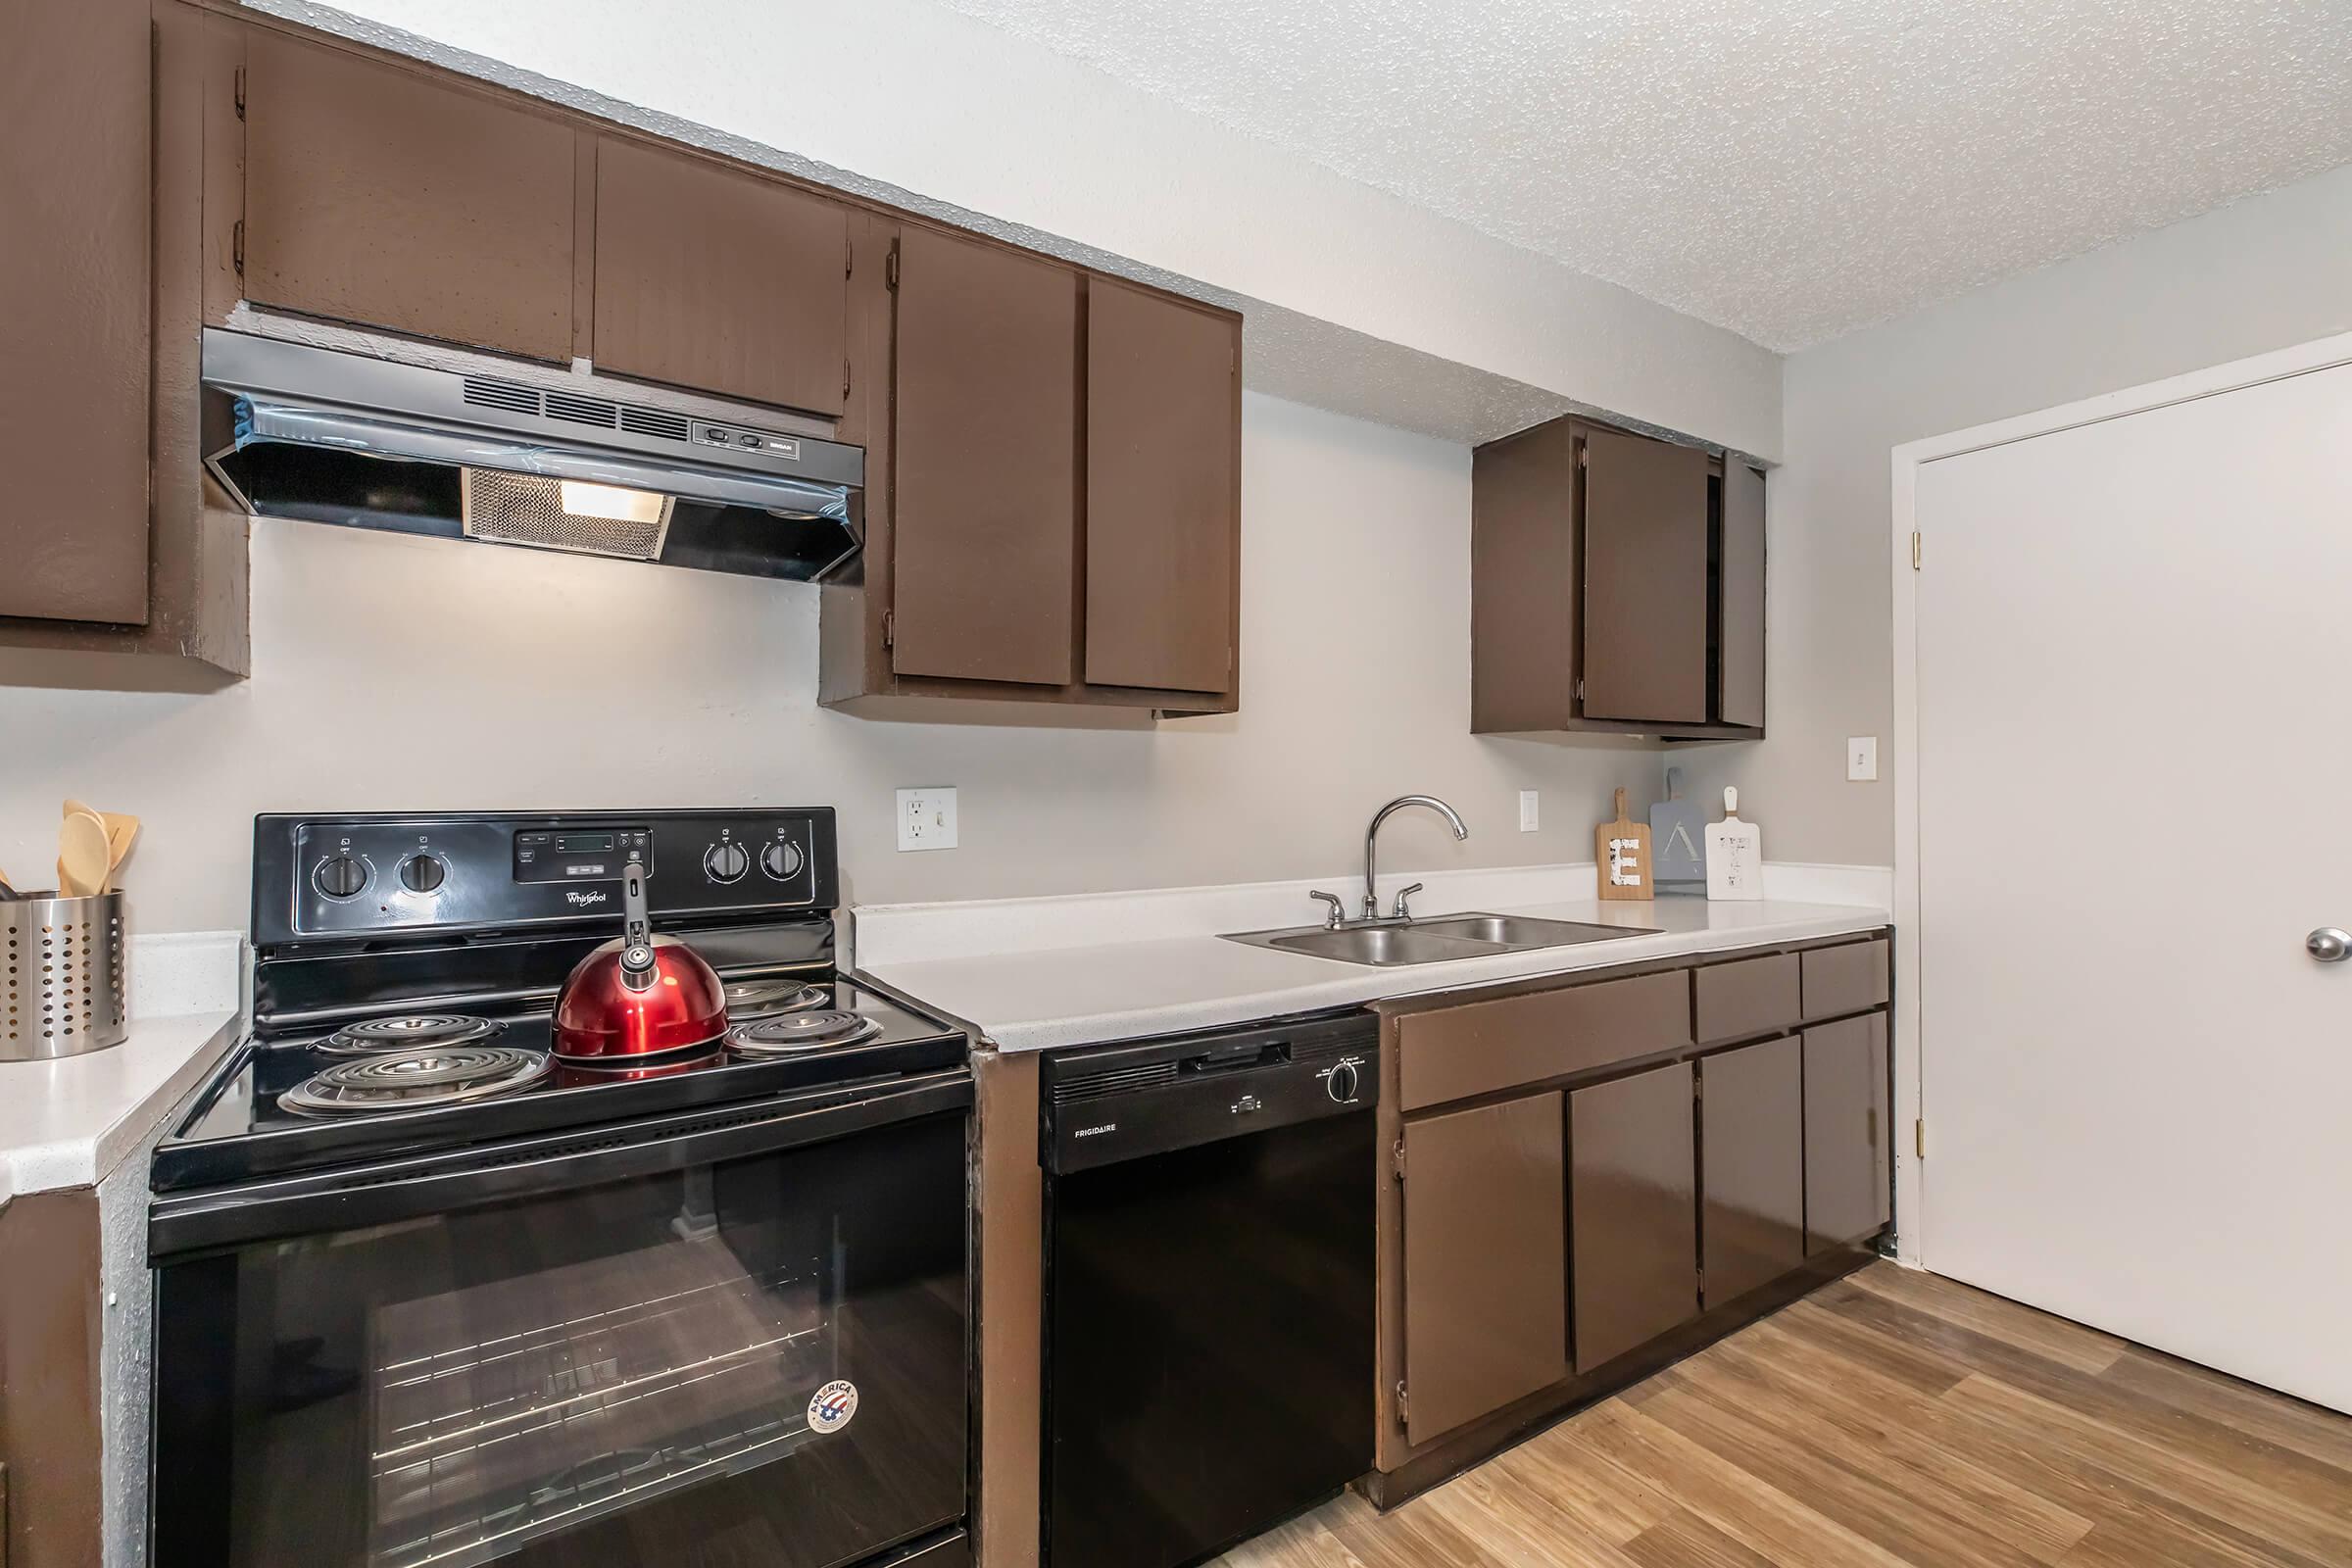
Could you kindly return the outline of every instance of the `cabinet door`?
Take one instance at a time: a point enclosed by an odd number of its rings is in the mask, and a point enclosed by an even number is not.
[[[687,155],[610,138],[598,144],[596,179],[593,357],[599,368],[620,374],[831,416],[843,412],[847,337],[846,207]]]
[[[1708,719],[1708,456],[1697,449],[1592,429],[1585,435],[1583,713],[1597,718],[1702,722]]]
[[[1805,1176],[1808,1250],[1817,1252],[1875,1234],[1891,1219],[1887,1034],[1886,1013],[1877,1013],[1808,1029],[1804,1034]]]
[[[1572,1093],[1569,1098],[1570,1204],[1573,1245],[1573,1328],[1577,1371],[1585,1373],[1694,1317],[1699,1305],[1692,1067],[1686,1061]]]
[[[1556,1382],[1567,1376],[1564,1185],[1561,1096],[1555,1092],[1406,1123],[1403,1224],[1407,1440],[1419,1445]]]
[[[902,234],[896,322],[893,662],[899,673],[1054,685],[1073,679],[1079,361],[1077,273],[1054,263],[911,224]]]
[[[138,624],[148,619],[150,156],[151,34],[148,6],[123,0],[10,0],[0,31],[0,98],[9,113],[0,147],[0,292],[10,303],[0,319],[0,457],[10,479],[0,514],[0,614]]]
[[[1761,726],[1765,723],[1765,477],[1744,463],[1728,459],[1722,488],[1720,571],[1717,588],[1720,607],[1718,660],[1719,718],[1725,723]]]
[[[1096,684],[1222,693],[1233,685],[1238,547],[1239,323],[1231,318],[1099,278],[1090,283],[1087,308],[1086,528],[1086,680]]]
[[[336,50],[255,28],[248,44],[245,200],[245,288],[256,303],[550,361],[566,361],[571,353],[576,137],[568,126],[469,91]]]
[[[1704,1058],[1699,1065],[1702,1163],[1704,1305],[1725,1303],[1800,1266],[1806,1254],[1804,1223],[1805,1182],[1802,1050],[1799,1040],[1790,1036]]]

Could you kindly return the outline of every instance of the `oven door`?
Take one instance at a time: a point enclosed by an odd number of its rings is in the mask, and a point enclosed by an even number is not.
[[[677,1564],[756,1563],[813,1568],[853,1562],[962,1518],[967,1468],[967,1073],[933,1074],[890,1091],[840,1090],[215,1193],[160,1200],[149,1228],[156,1278],[154,1554],[158,1568]]]

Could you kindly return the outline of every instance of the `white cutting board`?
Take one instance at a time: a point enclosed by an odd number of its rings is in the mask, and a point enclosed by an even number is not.
[[[1725,820],[1708,824],[1705,834],[1707,896],[1711,901],[1757,901],[1763,898],[1760,825],[1738,817],[1736,789],[1727,786],[1725,790]]]

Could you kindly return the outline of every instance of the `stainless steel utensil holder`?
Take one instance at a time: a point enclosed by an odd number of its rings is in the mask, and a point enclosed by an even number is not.
[[[0,904],[0,1060],[32,1060],[65,1057],[120,1045],[127,1036],[127,995],[122,896],[120,890],[97,897],[63,898],[37,893]]]

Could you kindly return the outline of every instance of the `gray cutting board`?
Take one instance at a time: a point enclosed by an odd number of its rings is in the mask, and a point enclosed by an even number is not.
[[[1706,896],[1705,836],[1706,814],[1697,803],[1681,797],[1682,769],[1667,769],[1668,799],[1653,804],[1649,809],[1654,886],[1659,895],[1681,894]]]

